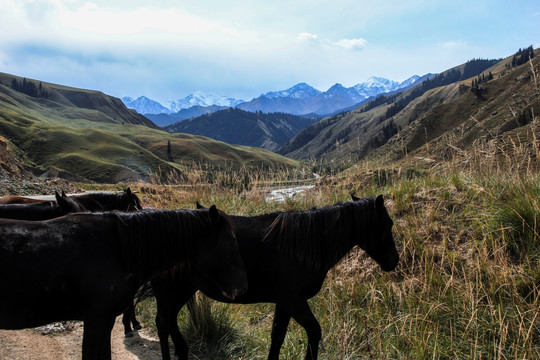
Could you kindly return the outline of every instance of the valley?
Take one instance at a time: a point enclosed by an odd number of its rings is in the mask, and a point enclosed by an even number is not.
[[[246,216],[289,211],[308,213],[352,199],[351,195],[374,198],[381,194],[393,222],[393,236],[400,258],[397,268],[387,274],[361,247],[355,247],[328,274],[319,294],[308,301],[323,330],[319,359],[444,359],[487,358],[540,359],[540,178],[539,174],[540,148],[540,53],[537,49],[528,61],[518,62],[521,51],[500,60],[472,60],[426,79],[415,87],[380,96],[345,111],[320,118],[300,117],[288,114],[253,112],[230,107],[179,122],[175,132],[168,132],[144,116],[128,109],[120,100],[96,91],[68,88],[0,73],[0,175],[2,195],[48,194],[60,188],[73,193],[88,190],[118,191],[128,185],[137,192],[144,206],[160,209],[194,209],[196,202],[214,204],[228,214]],[[199,293],[190,307],[183,307],[177,320],[194,359],[252,359],[268,357],[275,308],[268,304],[239,305],[215,302]],[[68,360],[80,358],[80,324],[67,331],[43,336],[38,330],[1,331],[0,357],[47,355],[61,354]],[[118,321],[113,334],[113,359],[160,359],[155,330],[156,302],[151,297],[136,305],[137,316],[145,328],[133,339],[123,340]],[[303,358],[306,350],[306,333],[298,323],[291,321],[280,355],[285,359]],[[276,192],[277,201],[267,195],[276,188],[297,188],[295,196]],[[182,132],[199,127],[199,136]]]

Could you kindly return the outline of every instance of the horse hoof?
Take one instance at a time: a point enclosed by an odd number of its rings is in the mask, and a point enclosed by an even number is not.
[[[126,332],[125,334],[125,338],[129,338],[134,337],[135,332],[133,331],[129,331],[131,332]]]
[[[133,326],[134,330],[140,330],[142,329],[142,325],[138,324],[137,324]]]

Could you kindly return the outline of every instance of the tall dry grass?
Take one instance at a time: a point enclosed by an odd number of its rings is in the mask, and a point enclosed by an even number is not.
[[[330,272],[321,292],[309,302],[324,331],[319,359],[540,359],[540,175],[539,171],[540,144],[538,115],[533,113],[531,122],[517,136],[479,141],[467,151],[452,144],[451,157],[443,163],[432,164],[431,169],[383,169],[376,171],[348,172],[317,181],[315,189],[281,203],[265,202],[265,192],[272,188],[272,184],[292,182],[295,177],[304,182],[311,177],[310,172],[264,174],[247,170],[215,172],[209,178],[204,167],[196,168],[181,181],[171,181],[171,185],[139,184],[143,203],[162,208],[194,207],[195,201],[216,205],[229,213],[251,215],[278,210],[308,209],[348,200],[352,191],[359,196],[385,195],[387,208],[395,221],[394,234],[401,258],[398,268],[393,273],[384,273],[360,250],[354,250]],[[268,353],[273,310],[270,304],[226,305],[198,296],[191,310],[183,309],[179,316],[179,323],[198,359],[265,359]],[[306,345],[305,332],[292,321],[281,354],[281,359],[298,359],[303,357]],[[138,309],[151,327],[156,306],[150,301]]]
[[[216,205],[230,213],[252,215],[276,210],[305,209],[347,200],[351,191],[361,196],[385,195],[387,206],[395,221],[394,235],[402,257],[397,271],[386,274],[360,250],[355,250],[331,271],[320,293],[309,302],[323,329],[320,359],[540,359],[540,177],[532,159],[525,159],[517,142],[511,154],[507,149],[508,172],[498,163],[480,160],[485,150],[462,155],[467,159],[449,163],[444,170],[403,172],[388,178],[374,177],[359,187],[356,175],[319,183],[314,190],[282,203],[265,202],[263,187],[260,192],[249,190],[238,193],[238,188],[212,184],[192,184],[186,187],[143,185],[142,200],[157,207],[193,207],[195,200]],[[268,351],[273,310],[272,305],[226,305],[199,297],[191,313],[185,308],[179,316],[179,323],[198,358],[243,359],[265,359]],[[303,357],[306,341],[304,330],[292,321],[282,352],[282,359],[297,359]],[[154,305],[145,305],[146,318],[151,320],[155,311]]]

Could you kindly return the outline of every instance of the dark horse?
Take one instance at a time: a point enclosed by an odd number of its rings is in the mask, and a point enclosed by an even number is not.
[[[140,199],[129,187],[121,193],[109,193],[103,192],[87,193],[67,196],[63,190],[61,196],[55,191],[56,202],[52,201],[16,196],[8,196],[0,198],[0,218],[7,218],[25,220],[44,220],[59,217],[70,213],[91,211],[89,212],[98,212],[111,210],[130,211],[142,210]],[[143,328],[136,318],[133,305],[126,310],[123,320],[126,336],[133,336],[133,329],[138,330]]]
[[[394,270],[399,260],[391,231],[393,223],[385,208],[383,197],[374,198],[357,199],[353,197],[353,201],[307,211],[277,212],[253,217],[231,216],[235,229],[238,244],[247,272],[249,288],[245,294],[234,299],[227,298],[218,292],[200,287],[181,274],[164,273],[151,281],[157,303],[156,323],[161,346],[163,359],[170,360],[168,336],[172,337],[178,357],[183,360],[188,359],[188,348],[178,328],[176,319],[179,311],[198,289],[211,298],[222,302],[243,304],[263,302],[276,303],[268,359],[278,359],[291,316],[307,331],[308,341],[306,359],[315,360],[318,355],[318,347],[321,337],[321,328],[308,304],[308,300],[319,292],[328,271],[357,244],[386,271]]]
[[[64,195],[66,194],[60,195],[56,191],[55,194],[56,201],[46,201],[13,203],[0,204],[0,218],[27,220],[45,220],[59,217],[70,213],[83,212],[88,210],[78,202]]]
[[[123,213],[119,212],[97,213],[78,213],[46,221],[28,221],[0,219],[0,329],[19,329],[38,326],[57,321],[72,320],[84,320],[82,359],[111,360],[110,335],[116,317],[128,307],[140,284],[154,276],[174,267],[178,273],[187,278],[199,287],[213,289],[232,301],[243,293],[247,285],[245,271],[229,218],[213,206],[205,210],[179,210]]]
[[[84,206],[90,211],[107,211],[111,210],[130,211],[142,210],[141,202],[136,194],[128,187],[128,188],[121,193],[111,193],[101,192],[93,193],[75,194],[68,197],[78,202]],[[98,203],[100,207],[99,209],[95,209],[96,203]]]
[[[127,211],[131,211],[142,210],[142,206],[140,200],[136,194],[128,187],[121,193],[111,193],[101,192],[78,194],[67,196],[62,190],[62,197],[71,199],[87,210],[93,212],[114,210]],[[50,203],[50,201],[25,197],[19,196],[8,196],[0,198],[0,204],[26,204],[48,202]]]

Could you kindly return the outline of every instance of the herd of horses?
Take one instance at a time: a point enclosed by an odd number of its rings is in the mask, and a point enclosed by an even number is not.
[[[268,359],[277,360],[291,317],[306,330],[308,340],[305,360],[317,360],[321,328],[307,301],[319,292],[329,270],[355,246],[359,246],[385,271],[392,271],[400,260],[392,235],[393,223],[385,207],[383,197],[359,199],[353,196],[352,201],[304,211],[281,211],[255,216],[236,216],[226,214],[214,206],[207,208],[197,203],[197,209],[169,210],[143,209],[139,197],[128,188],[121,193],[91,193],[67,196],[56,192],[54,202],[14,196],[0,197],[0,329],[23,329],[66,320],[80,320],[84,322],[82,360],[111,360],[111,333],[116,317],[122,313],[126,337],[141,326],[135,318],[133,298],[143,285],[150,283],[157,303],[156,323],[163,359],[170,360],[169,335],[172,339],[177,357],[182,360],[188,360],[188,348],[177,324],[177,314],[198,290],[216,301],[243,304],[266,302],[275,304],[275,308]]]

